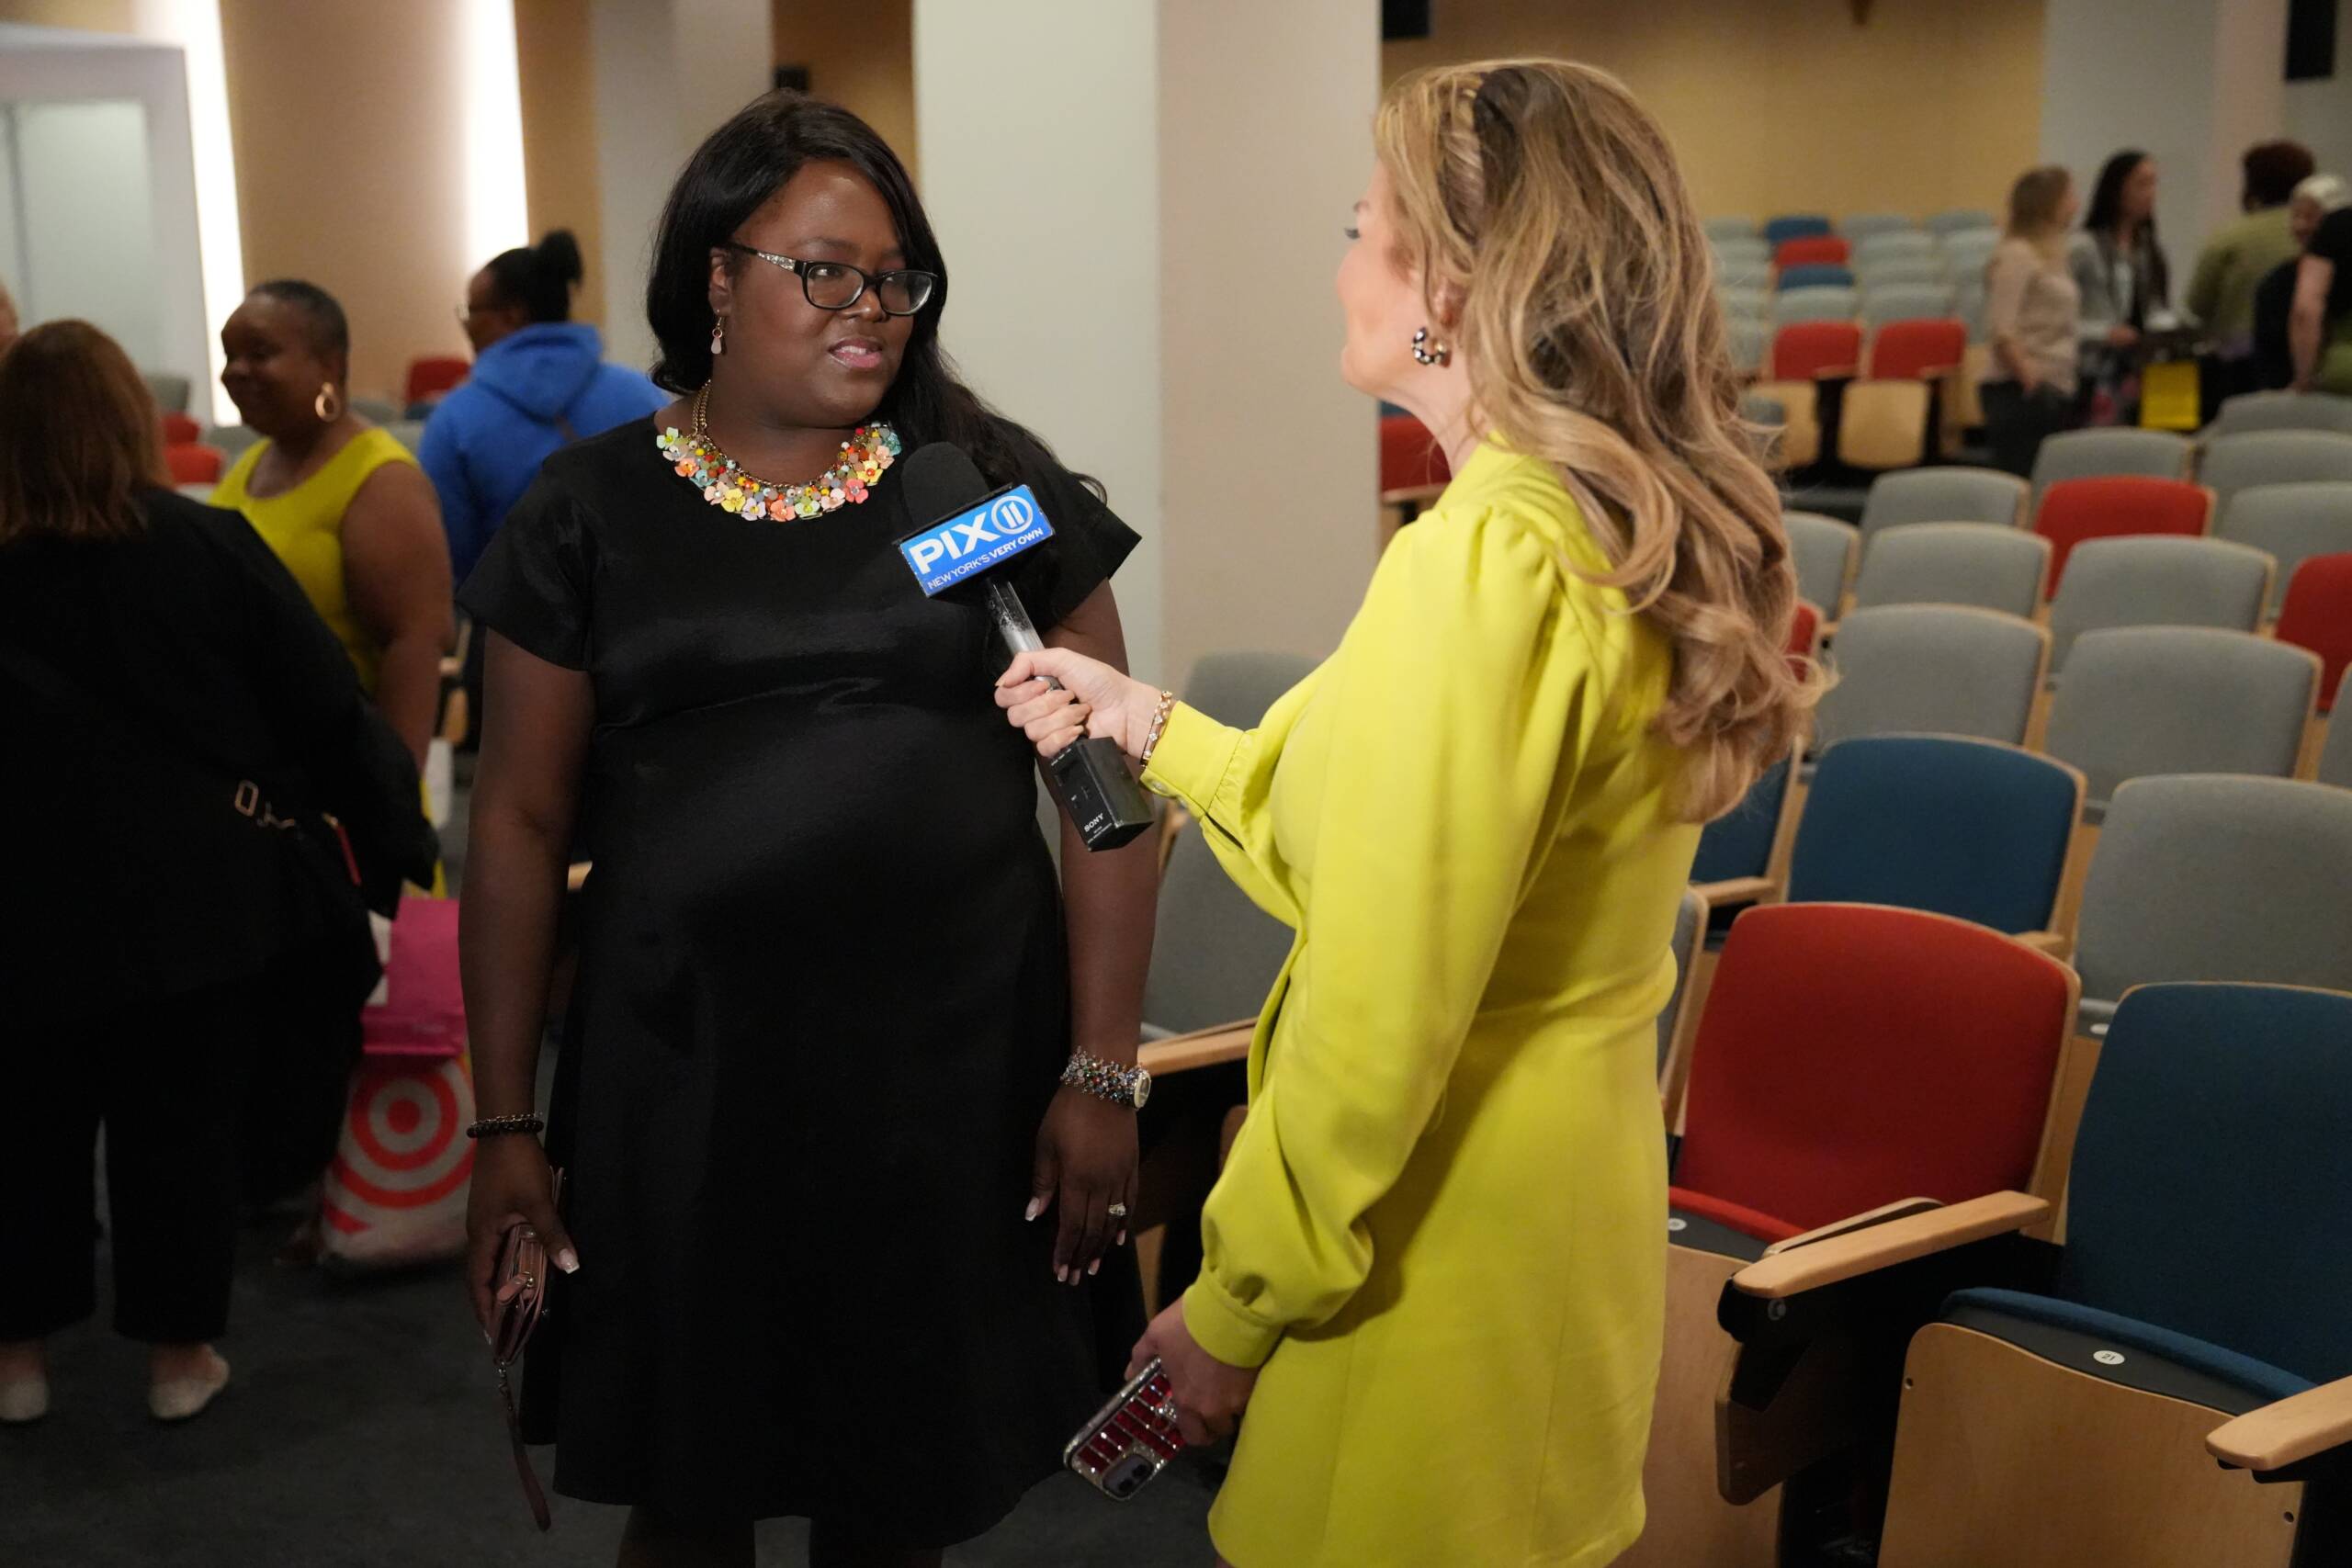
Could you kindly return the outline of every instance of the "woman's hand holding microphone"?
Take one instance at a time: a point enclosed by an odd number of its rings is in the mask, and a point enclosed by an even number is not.
[[[1078,740],[1090,736],[1110,738],[1131,759],[1139,762],[1161,697],[1159,692],[1100,661],[1067,649],[1050,648],[1017,654],[997,684],[996,702],[1045,758],[1049,759]],[[1060,685],[1057,691],[1046,683],[1047,677]]]

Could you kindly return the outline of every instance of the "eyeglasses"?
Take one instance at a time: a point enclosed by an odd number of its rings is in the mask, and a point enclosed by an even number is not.
[[[839,311],[854,306],[871,288],[886,314],[903,317],[917,314],[933,298],[941,280],[939,275],[929,271],[900,269],[873,275],[845,263],[799,260],[729,241],[726,247],[755,257],[799,276],[807,302],[818,309]]]

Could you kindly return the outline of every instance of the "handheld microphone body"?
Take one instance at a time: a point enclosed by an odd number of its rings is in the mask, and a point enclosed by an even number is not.
[[[945,442],[923,446],[899,466],[911,513],[933,520],[899,543],[900,553],[927,596],[936,597],[978,578],[978,593],[1008,649],[1014,652],[1040,650],[1044,645],[1013,585],[998,568],[1052,536],[1053,528],[1028,486],[1018,484],[992,493],[967,455]],[[1096,736],[1080,739],[1046,761],[1050,785],[1090,851],[1117,848],[1134,840],[1153,823],[1150,803],[1114,741]]]

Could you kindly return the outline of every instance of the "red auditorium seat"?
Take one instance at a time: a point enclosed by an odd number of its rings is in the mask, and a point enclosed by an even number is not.
[[[2278,640],[2304,648],[2322,658],[2324,668],[2319,701],[2320,712],[2331,712],[2347,666],[2352,666],[2352,552],[2306,557],[2290,581],[2275,632]]]
[[[410,362],[405,385],[405,400],[413,403],[442,394],[465,381],[470,373],[470,362],[461,356],[420,356]]]
[[[1383,494],[1445,484],[1451,478],[1447,459],[1429,431],[1411,414],[1394,414],[1380,418],[1380,489]]]
[[[1872,336],[1865,375],[1877,379],[1926,379],[1958,369],[1966,351],[1967,328],[1962,320],[1919,319],[1892,321],[1880,326]]]
[[[213,484],[220,480],[225,463],[224,452],[216,447],[190,443],[174,443],[164,448],[165,464],[175,485]]]
[[[1779,328],[1773,342],[1770,376],[1775,380],[1804,381],[1854,373],[1860,360],[1862,331],[1856,323],[1843,321],[1794,322]]]
[[[1810,602],[1799,600],[1792,623],[1786,650],[1792,667],[1802,675],[1806,661],[1817,654],[1823,612]]]
[[[167,411],[161,414],[161,427],[166,446],[192,444],[198,441],[203,430],[197,421],[184,413]]]
[[[1832,234],[1788,239],[1781,243],[1773,254],[1776,267],[1808,265],[1845,265],[1849,261],[1850,248],[1848,240]]]
[[[1666,1350],[1645,1483],[1652,1530],[1625,1562],[1765,1568],[1775,1562],[1780,1451],[1757,1452],[1747,1434],[1808,1410],[1834,1433],[1851,1392],[1832,1382],[1842,1355],[1806,1356],[1781,1379],[1726,1384],[1738,1347],[1715,1320],[1725,1282],[1774,1245],[1914,1199],[1936,1206],[2030,1187],[2080,987],[2074,972],[2054,959],[1987,928],[1933,913],[1855,904],[1782,904],[1750,908],[1733,923],[1697,1030],[1681,1145],[1671,1173]],[[1725,1420],[1722,1462],[1753,1503],[1734,1507],[1718,1487],[1718,1419]],[[1727,1385],[1734,1406],[1718,1412]]]
[[[2206,532],[2213,505],[2212,491],[2183,480],[2137,476],[2110,476],[2054,481],[2041,494],[2033,527],[2052,544],[2045,598],[2055,595],[2071,548],[2087,539],[2135,535],[2201,536]]]

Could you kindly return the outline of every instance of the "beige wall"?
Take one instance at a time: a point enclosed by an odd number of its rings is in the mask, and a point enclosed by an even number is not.
[[[554,228],[568,228],[577,236],[586,263],[586,277],[574,300],[574,319],[602,323],[607,308],[601,265],[601,217],[596,163],[596,101],[590,11],[585,0],[514,0],[529,232],[534,240]]]
[[[813,95],[850,109],[870,123],[918,175],[912,56],[912,0],[773,0],[775,62],[809,67]]]
[[[1955,205],[1996,207],[2014,175],[2038,160],[2042,60],[2042,0],[1894,0],[1871,6],[1869,22],[1858,26],[1843,0],[1440,0],[1431,39],[1384,45],[1385,77],[1419,66],[1514,54],[1551,54],[1594,64],[1623,77],[1669,130],[1702,212],[1762,216],[1774,211],[1894,209],[1918,213]]]

